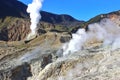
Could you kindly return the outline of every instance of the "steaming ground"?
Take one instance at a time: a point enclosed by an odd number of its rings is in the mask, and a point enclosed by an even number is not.
[[[85,31],[85,29],[80,29],[74,34],[72,34],[72,38],[69,43],[66,43],[63,47],[63,52],[64,50],[63,55],[65,56],[72,53],[76,52],[83,49],[84,48],[86,43],[91,43],[100,42],[104,43],[101,45],[106,46],[112,45],[110,46],[112,46],[111,50],[115,50],[119,48],[120,48],[120,32],[119,34],[120,30],[120,27],[114,23],[111,19],[107,19],[107,18],[102,20],[98,23],[95,23],[88,25],[88,31]]]
[[[73,53],[75,54],[70,54],[65,57],[61,57],[59,58],[55,61],[49,64],[41,71],[37,77],[38,80],[56,80],[96,80],[94,79],[101,80],[118,80],[120,79],[119,75],[120,77],[120,66],[119,62],[120,62],[119,56],[120,58],[120,49],[119,49],[112,51],[111,51],[110,47],[102,47],[98,46],[100,47],[94,47],[84,50],[86,49]]]
[[[4,60],[4,63],[1,62],[0,65],[0,70],[6,69],[10,69],[11,66],[13,68],[20,65],[22,65],[22,63],[26,62],[30,64],[30,72],[32,72],[32,76],[27,78],[27,80],[64,80],[81,80],[88,79],[109,80],[113,80],[120,79],[119,75],[120,65],[120,58],[119,60],[120,54],[120,49],[112,51],[111,51],[110,47],[102,47],[98,45],[99,46],[95,47],[92,45],[93,47],[76,52],[73,54],[69,54],[69,55],[65,57],[61,57],[56,59],[54,59],[56,55],[56,51],[55,51],[51,48],[40,47],[36,47],[31,51],[26,52],[26,53],[14,58],[11,58]],[[46,46],[48,46],[47,43]],[[20,52],[19,54],[21,54]]]
[[[40,47],[38,47],[33,50],[25,54],[25,55],[22,56],[19,60],[20,62],[30,62],[31,60],[36,59],[40,57],[40,55],[42,55],[43,50],[41,50],[41,48]],[[42,51],[42,52],[41,52]]]
[[[86,60],[82,61],[83,62],[78,63],[74,66],[75,67],[71,69],[66,72],[66,75],[59,76],[55,79],[53,80],[97,80],[95,79],[100,80],[119,80],[120,78],[119,72],[120,73],[118,70],[120,70],[119,65],[120,67],[119,61],[120,63],[120,60],[118,56],[119,56],[120,56],[119,54],[120,52],[120,50],[118,50],[111,52],[110,51],[106,49],[106,50],[96,52],[95,51],[93,55],[92,53],[90,58],[90,52],[89,55],[86,55],[87,59],[86,57]]]

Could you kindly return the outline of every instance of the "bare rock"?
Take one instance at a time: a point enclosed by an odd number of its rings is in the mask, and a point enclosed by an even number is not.
[[[91,51],[93,52],[85,51],[79,52],[67,57],[68,58],[63,58],[56,61],[48,65],[40,72],[38,78],[37,76],[37,80],[75,80],[73,79],[78,80],[88,80],[90,79],[95,80],[93,79],[102,80],[113,80],[120,79],[119,76],[120,76],[119,73],[120,73],[119,68],[120,70],[119,65],[120,67],[119,60],[119,56],[120,50],[117,50],[112,52],[108,49],[104,49],[106,50],[98,50],[97,52]]]

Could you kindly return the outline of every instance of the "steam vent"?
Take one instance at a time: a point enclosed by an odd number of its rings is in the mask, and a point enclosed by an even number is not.
[[[41,10],[43,0],[33,0],[28,6],[17,0],[0,0],[0,10],[1,8],[0,17],[0,80],[120,80],[120,11],[116,11],[105,14],[101,14],[94,17],[87,21],[78,20],[69,15],[65,14],[56,14],[44,11]],[[34,13],[34,18],[33,16]]]

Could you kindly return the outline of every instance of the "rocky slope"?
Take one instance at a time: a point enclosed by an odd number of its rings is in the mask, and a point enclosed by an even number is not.
[[[120,24],[119,20],[120,22],[119,18],[120,14],[120,10],[116,11],[114,11],[109,13],[103,14],[98,15],[85,22],[80,24],[79,26],[72,29],[72,32],[76,32],[79,28],[83,27],[87,29],[86,30],[88,29],[88,25],[96,22],[100,22],[102,19],[107,18],[111,19],[112,20],[119,26],[120,26]]]
[[[3,20],[5,21],[0,21],[0,29],[1,27],[0,32],[0,40],[7,41],[15,41],[15,40],[19,41],[25,39],[29,32],[30,32],[30,28],[28,26],[30,25],[30,21],[29,23],[27,19],[26,20],[21,18],[9,17],[7,17]]]

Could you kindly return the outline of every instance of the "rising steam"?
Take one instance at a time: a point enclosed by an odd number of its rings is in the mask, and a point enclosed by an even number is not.
[[[32,32],[28,35],[28,39],[29,38],[34,35],[36,35],[36,31],[37,25],[41,17],[40,12],[40,8],[41,10],[43,0],[32,0],[34,1],[30,4],[28,4],[27,12],[30,13],[31,23],[30,27],[31,31]]]
[[[82,47],[83,49],[85,43],[89,41],[93,41],[95,38],[97,41],[101,41],[103,42],[103,46],[111,45],[112,46],[112,50],[114,50],[118,48],[120,48],[120,27],[113,22],[109,19],[105,18],[107,19],[100,20],[102,21],[98,23],[95,23],[88,25],[88,29],[89,29],[86,33],[85,29],[80,29],[74,34],[72,34],[72,38],[69,43],[66,43],[63,47],[63,55],[67,55],[71,53],[73,53],[77,51],[82,50]]]

